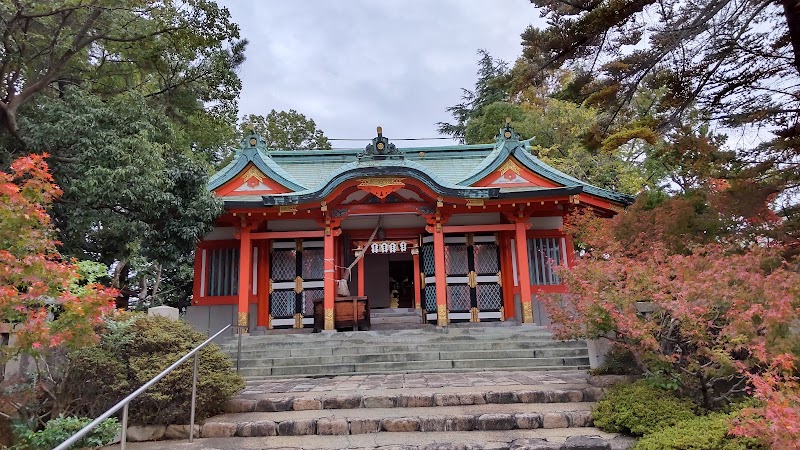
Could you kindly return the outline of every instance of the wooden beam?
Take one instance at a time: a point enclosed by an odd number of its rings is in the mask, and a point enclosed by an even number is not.
[[[250,234],[250,239],[255,240],[268,239],[289,239],[306,238],[323,237],[325,234],[324,230],[314,230],[310,231],[282,231],[260,232]]]

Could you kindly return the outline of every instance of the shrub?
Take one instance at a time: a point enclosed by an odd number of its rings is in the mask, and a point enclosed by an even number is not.
[[[46,423],[44,429],[33,431],[25,423],[18,423],[13,426],[17,444],[11,449],[16,450],[50,450],[65,441],[93,420],[85,417],[66,417],[62,416],[51,420]],[[120,428],[116,418],[109,418],[102,422],[75,444],[70,448],[96,448],[110,444],[118,432]]]
[[[609,392],[604,399],[598,402],[593,414],[595,426],[605,431],[612,432],[622,432],[640,436],[675,424],[680,421],[694,417],[692,401],[678,397],[671,391],[652,386],[645,380],[639,380],[632,384],[614,387]]]
[[[634,448],[634,450],[753,450],[763,448],[750,439],[731,436],[728,432],[728,424],[733,414],[714,413],[706,416],[701,416],[682,421],[673,426],[655,430],[641,439]]]
[[[194,330],[184,322],[157,316],[138,315],[125,315],[108,323],[101,343],[97,347],[74,352],[70,355],[71,367],[67,384],[72,386],[75,403],[72,410],[82,415],[95,417],[148,381],[204,340],[207,336]],[[192,371],[193,366],[191,358],[166,376],[131,403],[129,410],[130,422],[144,424],[174,424],[189,423]],[[244,387],[243,379],[233,371],[229,358],[213,343],[199,352],[196,419],[200,420],[220,413],[226,400]]]

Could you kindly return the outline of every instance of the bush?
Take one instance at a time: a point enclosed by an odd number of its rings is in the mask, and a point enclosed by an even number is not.
[[[614,387],[609,392],[604,399],[597,403],[593,416],[595,426],[607,432],[620,432],[640,436],[673,425],[682,420],[686,420],[694,417],[692,401],[678,397],[671,391],[652,386],[645,380],[639,380],[632,384]]]
[[[728,434],[728,421],[732,418],[732,414],[715,413],[706,416],[702,416],[679,422],[675,425],[654,431],[640,439],[633,450],[752,450],[763,448],[750,439],[734,437]]]
[[[76,433],[93,420],[85,417],[66,417],[62,416],[51,420],[46,423],[44,429],[37,431],[33,431],[25,424],[19,423],[14,425],[14,432],[17,444],[11,448],[15,450],[50,450],[63,442]],[[119,425],[116,418],[108,418],[89,432],[90,433],[75,444],[70,448],[96,448],[110,444],[119,431]]]
[[[204,340],[207,336],[194,330],[186,323],[158,316],[146,316],[135,314],[127,314],[107,324],[102,340],[98,346],[70,353],[71,366],[66,384],[72,389],[71,396],[76,401],[71,411],[94,418],[148,381]],[[129,410],[130,422],[141,424],[184,424],[189,422],[191,396],[192,364],[191,358],[166,376],[131,403]],[[244,387],[244,380],[233,371],[229,358],[213,343],[199,352],[196,419],[201,420],[221,412],[224,402]]]

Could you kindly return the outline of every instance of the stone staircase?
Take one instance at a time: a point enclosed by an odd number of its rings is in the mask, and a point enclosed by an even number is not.
[[[316,377],[348,374],[431,373],[497,370],[531,370],[540,371],[588,368],[589,362],[587,344],[583,341],[555,341],[545,327],[498,323],[494,324],[462,324],[441,329],[427,324],[411,329],[391,329],[354,332],[285,334],[271,334],[259,336],[243,336],[240,366],[240,372],[249,382],[277,377]],[[236,338],[230,338],[220,345],[235,361],[237,346]],[[388,327],[391,322],[387,320],[379,323]]]
[[[593,385],[585,371],[535,372],[492,372],[481,373],[362,375],[319,378],[274,379],[251,385],[225,405],[226,413],[206,420],[195,432],[202,438],[192,446],[182,442],[179,448],[194,449],[281,448],[302,449],[334,449],[349,448],[395,450],[476,450],[480,449],[551,450],[620,450],[629,448],[634,441],[594,429],[591,408],[604,395],[604,389]],[[188,431],[185,426],[171,426],[159,431],[161,438],[179,438]],[[134,449],[173,448],[162,440],[163,447],[154,447],[158,442],[137,444]]]

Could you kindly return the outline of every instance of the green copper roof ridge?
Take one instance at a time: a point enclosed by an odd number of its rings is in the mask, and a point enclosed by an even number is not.
[[[595,186],[571,176],[551,166],[530,153],[522,145],[522,151],[517,151],[520,147],[514,148],[511,152],[511,156],[513,156],[529,169],[542,176],[563,185],[570,184],[567,182],[572,182],[583,187],[586,193],[604,198],[613,201],[629,205],[634,202],[634,197],[629,195],[616,192]]]
[[[268,155],[263,156],[261,150],[255,149],[237,150],[236,158],[219,171],[210,177],[207,188],[210,192],[216,189],[230,181],[244,169],[248,163],[252,163],[256,167],[269,178],[285,187],[296,191],[308,189],[299,183],[273,160]]]

